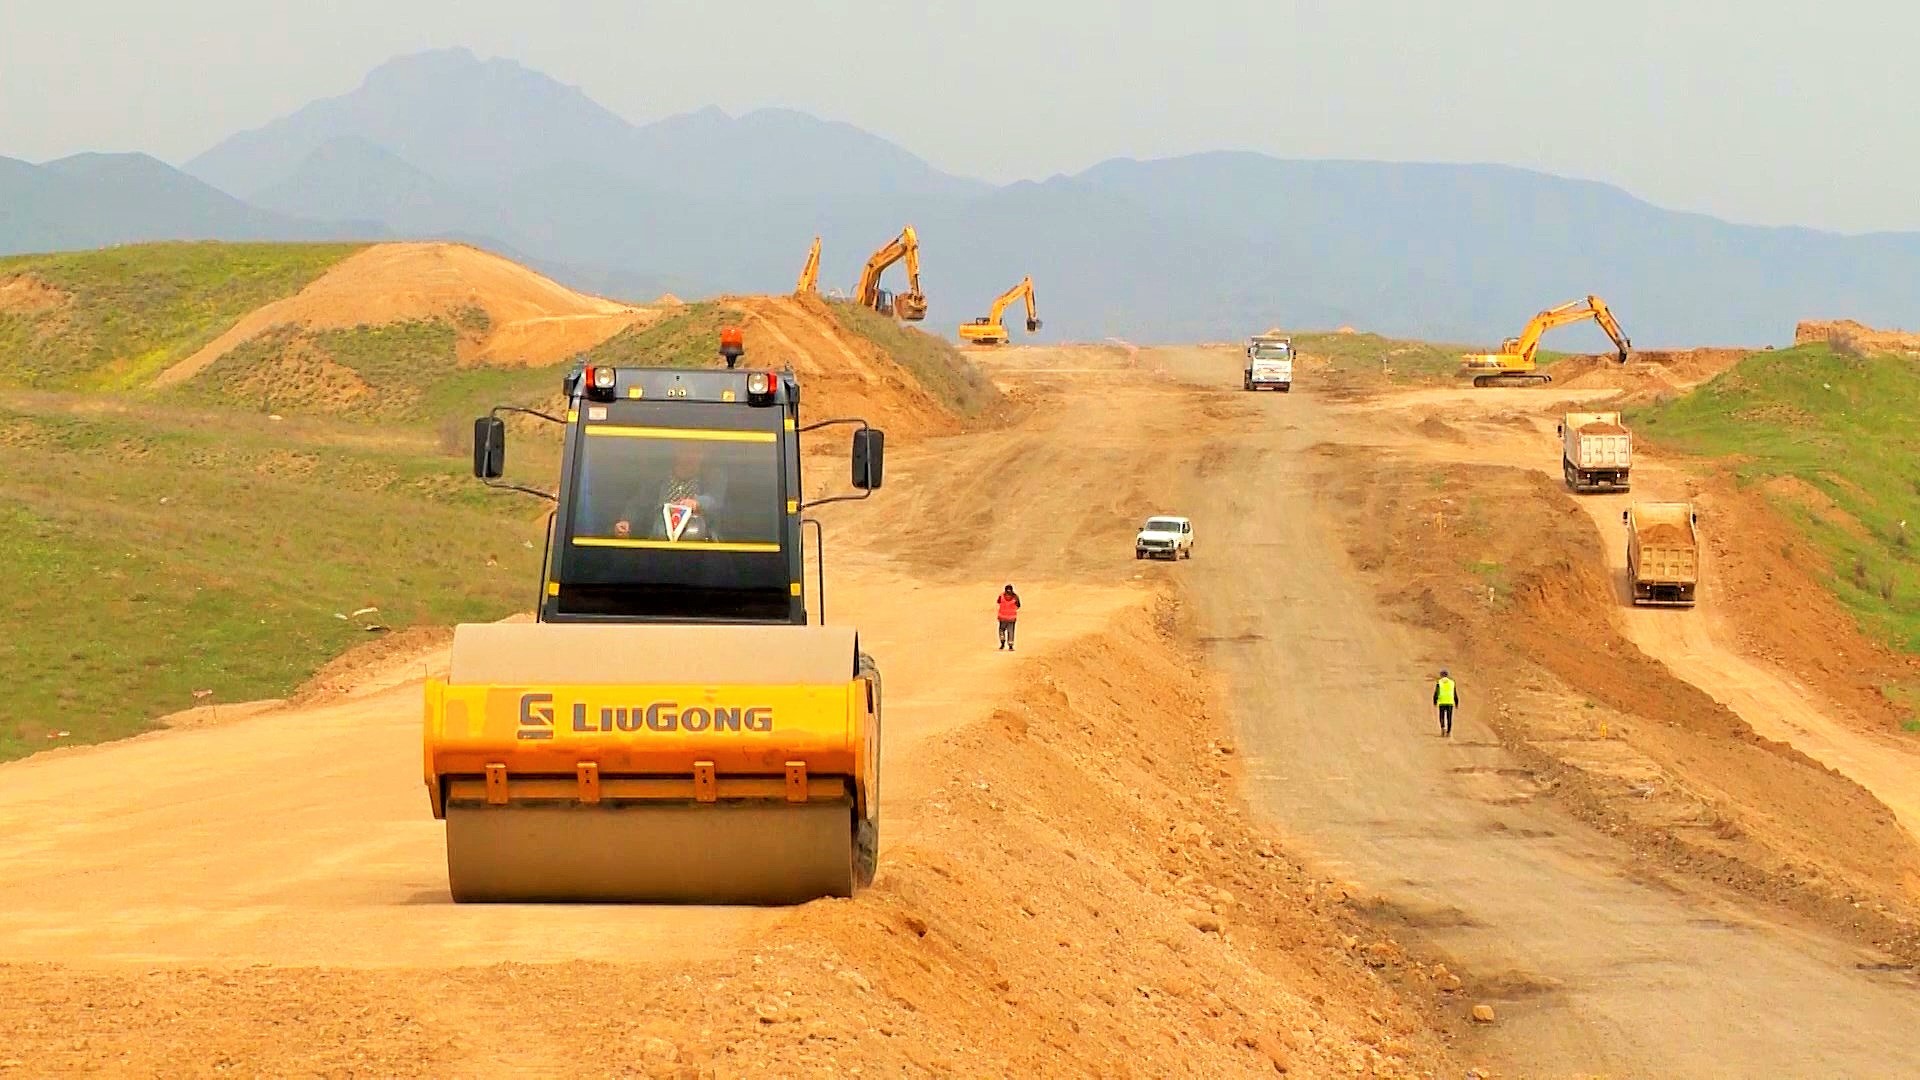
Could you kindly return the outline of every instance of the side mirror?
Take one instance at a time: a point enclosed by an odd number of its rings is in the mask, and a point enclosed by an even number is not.
[[[476,419],[474,425],[473,471],[475,476],[482,479],[499,479],[504,473],[505,433],[504,421],[498,417],[489,416]]]
[[[853,487],[862,490],[873,490],[882,487],[884,458],[884,431],[868,428],[859,430],[853,434],[851,455]]]
[[[1622,511],[1622,517],[1623,523],[1624,523],[1629,521],[1629,511]]]
[[[1564,435],[1564,424],[1556,424],[1556,435]]]

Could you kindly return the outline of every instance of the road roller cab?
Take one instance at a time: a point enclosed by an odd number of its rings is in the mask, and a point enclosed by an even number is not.
[[[450,890],[458,901],[603,901],[697,903],[795,903],[822,896],[848,896],[872,879],[877,848],[880,673],[851,627],[824,624],[824,574],[807,575],[806,511],[823,503],[865,497],[882,482],[884,435],[857,419],[800,422],[800,387],[793,373],[735,368],[742,355],[737,331],[721,339],[726,369],[578,366],[565,377],[565,417],[504,405],[475,422],[474,472],[490,485],[552,498],[536,622],[463,624],[456,628],[448,677],[427,682],[425,707],[425,778],[433,814],[446,821]],[[517,413],[564,425],[559,489],[553,494],[505,481],[506,414]],[[829,426],[852,426],[852,494],[803,501],[801,434]]]

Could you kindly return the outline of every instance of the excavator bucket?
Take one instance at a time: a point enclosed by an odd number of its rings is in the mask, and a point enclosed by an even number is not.
[[[894,295],[894,311],[899,318],[906,321],[920,321],[925,319],[927,312],[927,302],[925,296],[919,293],[905,292]]]
[[[463,625],[456,629],[448,678],[429,682],[426,696],[425,777],[435,816],[446,821],[448,881],[456,902],[623,902],[773,905],[849,895],[872,880],[877,843],[878,677],[849,628],[817,625],[633,625],[532,623]]]

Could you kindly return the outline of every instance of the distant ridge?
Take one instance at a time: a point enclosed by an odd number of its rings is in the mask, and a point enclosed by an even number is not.
[[[358,88],[221,141],[177,171],[156,162],[0,162],[0,251],[46,250],[160,237],[454,239],[491,249],[577,288],[624,299],[788,291],[813,236],[823,237],[821,289],[849,289],[864,259],[910,221],[921,237],[930,326],[948,332],[1025,274],[1034,276],[1046,310],[1041,340],[1119,337],[1138,343],[1233,339],[1273,320],[1298,328],[1364,327],[1388,335],[1496,344],[1542,307],[1592,292],[1605,296],[1638,347],[1683,347],[1706,343],[1789,343],[1801,318],[1849,318],[1875,325],[1920,325],[1920,234],[1837,235],[1807,229],[1750,227],[1655,207],[1614,187],[1504,166],[1286,160],[1235,150],[1153,160],[1110,159],[1075,175],[997,187],[945,173],[882,137],[786,108],[734,116],[711,107],[636,126],[567,84],[513,62],[448,48],[394,59],[373,70]],[[1550,346],[1580,352],[1604,344],[1591,325],[1560,329]]]

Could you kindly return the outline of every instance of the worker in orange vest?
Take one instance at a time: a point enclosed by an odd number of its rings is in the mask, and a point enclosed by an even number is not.
[[[1009,582],[997,599],[997,608],[1000,648],[1012,652],[1014,645],[1015,625],[1021,602],[1013,587]]]

